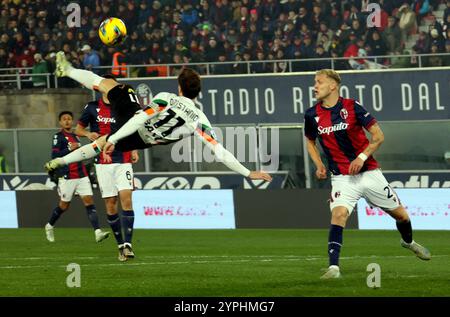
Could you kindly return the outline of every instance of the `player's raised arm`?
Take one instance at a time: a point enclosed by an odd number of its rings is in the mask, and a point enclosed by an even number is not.
[[[197,128],[194,133],[196,137],[200,138],[205,145],[214,153],[216,158],[229,168],[235,172],[252,179],[257,179],[264,180],[269,182],[273,179],[268,173],[261,171],[250,171],[245,167],[227,150],[217,141],[214,132],[210,126],[204,124],[200,124]]]

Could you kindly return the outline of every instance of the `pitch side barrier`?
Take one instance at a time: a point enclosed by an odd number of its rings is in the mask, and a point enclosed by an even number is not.
[[[135,213],[135,228],[140,229],[244,229],[248,228],[305,229],[328,229],[330,217],[328,189],[314,189],[236,190],[224,189],[210,190],[136,190],[133,195],[133,205]],[[0,191],[2,206],[0,213],[0,228],[25,228],[32,227],[43,228],[58,199],[55,191],[22,190],[24,191]],[[414,224],[414,228],[420,230],[450,230],[450,188],[425,188],[403,189],[396,189]],[[347,224],[347,228],[396,230],[394,220],[380,209],[370,205],[361,198]],[[58,222],[58,227],[90,227],[84,208],[80,200],[75,197],[70,208]],[[101,226],[107,228],[107,224],[102,200],[98,191],[94,191],[94,201],[98,208],[98,213]]]
[[[229,190],[143,190],[135,191],[133,195],[133,201],[135,213],[135,228],[158,229],[224,229],[247,228],[327,228],[329,224],[329,213],[327,200],[329,196],[329,190],[302,190],[298,189],[286,190],[259,190],[255,189]],[[43,227],[58,200],[57,192],[53,191],[0,191],[2,201],[9,206],[0,213],[1,227],[18,228]],[[58,227],[90,227],[83,205],[79,199],[75,197],[69,209],[58,222]],[[104,210],[104,203],[98,191],[94,191],[94,201],[97,207],[101,227],[108,227]],[[349,224],[349,228],[357,228],[357,220],[355,216]]]

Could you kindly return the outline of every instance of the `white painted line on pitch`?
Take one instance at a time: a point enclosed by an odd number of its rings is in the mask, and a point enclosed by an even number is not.
[[[148,262],[144,262],[108,263],[102,263],[80,264],[84,267],[92,266],[96,267],[123,266],[134,266],[157,265],[170,265],[193,264],[225,263],[230,263],[261,262],[268,262],[299,261],[303,260],[308,261],[324,260],[329,258],[327,257],[304,257],[298,256],[272,257],[270,256],[265,258],[257,259],[248,258],[246,259],[240,259],[236,256],[238,258],[227,260],[221,260],[213,261],[215,260],[183,261]],[[13,266],[0,266],[0,269],[20,269],[37,268],[60,267],[66,267],[66,265],[45,265],[17,266]],[[372,255],[370,256],[361,256],[341,257],[341,259],[347,260],[380,257],[378,256]],[[411,258],[411,255],[407,256],[383,256],[383,258]],[[450,255],[435,255],[434,258],[450,257]],[[243,256],[239,258],[246,257]]]
[[[280,257],[284,258],[295,257],[293,258],[304,257],[297,255],[157,255],[153,256],[140,256],[140,258],[147,258],[151,259],[155,258],[187,258],[191,259],[196,258],[265,258]],[[11,258],[6,257],[4,258],[0,258],[0,260],[20,260],[18,261],[27,260],[52,260],[50,259],[60,260],[60,258],[39,257]],[[104,258],[106,257],[95,256],[97,257],[70,257],[70,259],[77,260],[91,260]]]

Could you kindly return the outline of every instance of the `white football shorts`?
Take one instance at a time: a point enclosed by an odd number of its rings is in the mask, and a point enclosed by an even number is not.
[[[95,164],[97,178],[102,197],[103,198],[113,197],[117,196],[119,191],[126,190],[134,190],[133,179],[133,169],[131,163],[114,163],[112,164]]]
[[[355,175],[333,175],[331,179],[332,185],[332,189],[330,201],[330,210],[336,207],[341,206],[346,207],[350,215],[351,214],[360,198],[365,198],[369,205],[378,207],[386,211],[393,210],[400,206],[400,201],[397,195],[388,182],[382,173],[380,169],[375,169]]]
[[[81,196],[92,196],[93,194],[91,183],[88,176],[75,179],[68,179],[60,178],[58,182],[58,193],[62,201],[66,202],[70,202],[72,199],[74,194]]]

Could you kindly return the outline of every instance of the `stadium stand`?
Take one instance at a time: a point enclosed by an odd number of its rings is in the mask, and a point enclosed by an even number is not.
[[[292,63],[291,68],[285,63],[257,63],[248,68],[238,64],[217,65],[208,69],[199,67],[200,72],[218,74],[228,73],[302,71],[331,66],[337,69],[357,69],[395,67],[411,67],[418,64],[416,54],[450,52],[449,10],[450,1],[440,0],[415,0],[369,1],[381,5],[381,25],[377,28],[367,28],[369,0],[284,0],[280,1],[268,0],[183,0],[137,1],[108,0],[104,1],[79,1],[81,12],[80,27],[68,28],[67,23],[66,1],[32,0],[2,1],[0,8],[0,68],[23,68],[20,74],[29,73],[36,62],[35,54],[42,54],[50,74],[54,68],[54,53],[60,50],[67,52],[76,67],[95,67],[85,61],[93,55],[98,55],[101,66],[112,66],[114,53],[124,53],[128,65],[147,65],[147,67],[132,67],[129,73],[131,77],[176,75],[180,68],[163,69],[159,64],[180,64],[210,62],[265,61],[285,59],[297,60],[345,57],[361,57],[356,59],[338,61],[334,63],[317,61]],[[115,48],[103,46],[97,35],[97,29],[102,20],[111,16],[122,17],[128,28],[128,38],[122,46]],[[423,58],[420,66],[441,66],[450,65],[449,56],[433,56]],[[392,55],[392,58],[373,59],[366,56]],[[74,85],[70,80],[58,84],[66,88]]]

